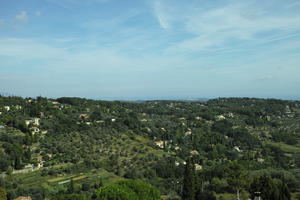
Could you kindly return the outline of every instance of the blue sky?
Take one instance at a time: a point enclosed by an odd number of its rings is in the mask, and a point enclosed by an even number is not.
[[[204,97],[261,97],[291,99],[300,99],[300,0],[294,0],[183,0],[51,0],[0,0],[0,91],[23,96],[35,96],[39,95],[51,97],[68,96],[75,96],[104,99],[174,99]]]

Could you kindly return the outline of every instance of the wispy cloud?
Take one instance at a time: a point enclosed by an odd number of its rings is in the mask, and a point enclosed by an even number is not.
[[[243,43],[252,42],[272,41],[272,38],[286,38],[300,31],[300,15],[294,12],[290,12],[289,9],[279,8],[280,1],[276,1],[274,5],[264,4],[257,1],[251,2],[243,1],[236,3],[232,3],[232,1],[223,1],[220,5],[208,6],[201,1],[191,4],[180,4],[180,9],[177,4],[167,0],[158,0],[152,4],[154,7],[153,11],[155,16],[163,29],[169,28],[171,23],[175,23],[178,25],[173,27],[175,30],[182,29],[187,33],[194,34],[194,37],[188,38],[169,47],[170,50],[189,51],[215,50],[229,46]],[[166,6],[170,7],[174,10],[181,10],[180,14],[172,12],[172,9],[161,9]],[[274,10],[279,13],[274,16]]]
[[[15,19],[18,21],[23,22],[27,22],[28,21],[28,17],[27,12],[23,11],[20,12],[20,13],[15,16]]]

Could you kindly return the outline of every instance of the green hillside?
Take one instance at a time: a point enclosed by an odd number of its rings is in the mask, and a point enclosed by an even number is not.
[[[192,188],[196,199],[236,199],[237,193],[242,200],[254,195],[254,190],[260,190],[257,185],[263,180],[269,182],[279,195],[287,194],[283,188],[287,188],[293,199],[299,199],[300,185],[300,102],[271,99],[231,98],[212,99],[206,102],[160,101],[131,102],[111,101],[100,101],[77,98],[67,98],[49,99],[41,97],[34,98],[0,97],[0,170],[1,174],[0,187],[5,189],[10,200],[20,196],[30,196],[34,199],[64,199],[69,198],[90,199],[96,199],[98,191],[115,182],[128,179],[138,179],[149,183],[159,189],[164,199],[188,199],[183,195],[187,193],[184,188]],[[186,182],[186,178],[190,171],[192,179]]]

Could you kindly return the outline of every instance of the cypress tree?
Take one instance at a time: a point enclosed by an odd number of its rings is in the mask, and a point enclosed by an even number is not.
[[[191,159],[189,159],[186,164],[185,166],[184,177],[183,184],[182,199],[185,200],[195,200],[195,168],[193,163]]]

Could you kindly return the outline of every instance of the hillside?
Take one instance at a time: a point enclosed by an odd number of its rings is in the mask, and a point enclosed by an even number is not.
[[[0,187],[5,188],[11,200],[19,196],[30,196],[34,199],[58,199],[57,195],[66,192],[70,183],[74,181],[74,193],[84,195],[88,198],[95,197],[97,189],[117,180],[130,179],[141,179],[157,187],[166,198],[177,199],[182,195],[186,167],[191,159],[195,170],[196,190],[206,191],[221,199],[233,199],[237,189],[245,196],[251,193],[251,184],[257,177],[265,174],[286,184],[294,200],[300,191],[300,102],[271,99],[237,98],[222,98],[205,101],[153,101],[133,102],[105,101],[65,97],[56,99],[8,97],[0,97],[0,171],[3,175],[0,179]]]

